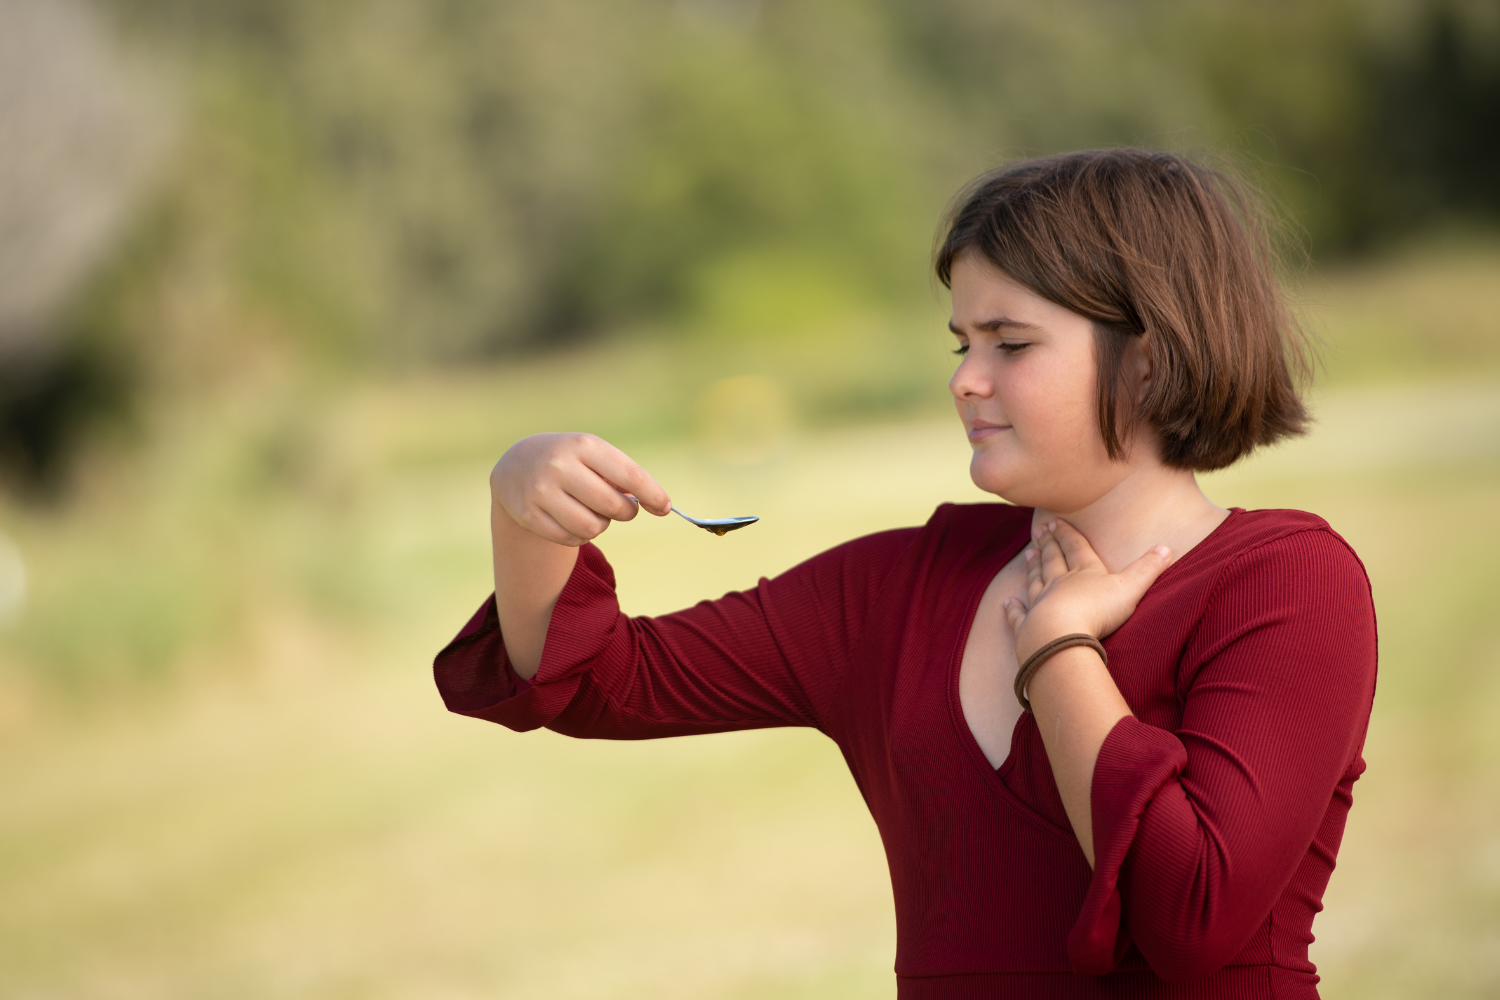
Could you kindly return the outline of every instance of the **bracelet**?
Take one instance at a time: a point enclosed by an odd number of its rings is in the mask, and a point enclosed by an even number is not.
[[[1017,671],[1014,684],[1014,692],[1025,712],[1033,711],[1025,692],[1029,682],[1051,656],[1065,649],[1080,646],[1088,646],[1095,650],[1107,668],[1108,658],[1105,648],[1094,636],[1083,633],[1073,633],[1056,638],[1045,644],[1032,653]]]

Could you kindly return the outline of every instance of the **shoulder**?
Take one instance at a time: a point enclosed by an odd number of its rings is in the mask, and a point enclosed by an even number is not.
[[[912,526],[886,530],[858,537],[840,544],[809,559],[807,565],[824,566],[838,566],[870,570],[878,574],[887,569],[909,550],[923,529]]]
[[[1178,674],[1179,692],[1197,685],[1209,663],[1221,670],[1244,671],[1244,690],[1276,691],[1278,710],[1326,720],[1342,705],[1353,713],[1350,718],[1367,718],[1377,670],[1378,646],[1376,614],[1368,576],[1353,548],[1324,519],[1298,510],[1236,511],[1214,536],[1222,551],[1205,574],[1211,584],[1197,614],[1186,620],[1188,635]]]
[[[772,579],[761,579],[762,592],[799,593],[802,600],[825,599],[835,595],[861,604],[882,587],[902,558],[912,547],[923,529],[916,527],[903,527],[858,537],[817,554]]]
[[[1208,581],[1207,608],[1210,618],[1225,614],[1242,621],[1299,620],[1341,621],[1362,630],[1374,630],[1374,606],[1369,579],[1361,561],[1349,543],[1322,518],[1306,512],[1291,510],[1236,511],[1212,538],[1219,551],[1208,563],[1216,565]]]
[[[1173,624],[1184,629],[1183,640],[1217,642],[1275,622],[1306,622],[1308,627],[1336,621],[1359,632],[1373,632],[1375,617],[1370,584],[1363,565],[1352,548],[1322,517],[1298,510],[1235,510],[1217,529],[1167,570],[1147,594],[1141,623],[1160,635],[1171,632]]]
[[[933,549],[946,550],[957,556],[985,558],[992,549],[1010,547],[1018,537],[1029,536],[1033,509],[1004,503],[992,502],[967,504],[944,503],[936,509],[922,530],[922,536]]]
[[[983,559],[999,548],[1013,544],[1017,535],[1029,533],[1030,509],[996,503],[992,504],[942,504],[923,526],[893,529],[859,537],[820,553],[769,582],[774,587],[792,586],[807,587],[824,594],[837,590],[856,603],[868,601],[895,577],[942,575],[973,559]]]
[[[924,525],[888,530],[856,538],[815,556],[810,562],[890,568],[903,556],[914,551],[936,548],[971,553],[990,544],[1006,544],[1019,534],[1029,534],[1031,509],[1000,503],[954,504],[945,503],[937,507]]]
[[[990,533],[1020,526],[1029,531],[1032,509],[1001,502],[961,503],[943,503],[934,510],[925,528],[931,530]]]
[[[1230,575],[1254,574],[1279,577],[1288,574],[1318,578],[1340,577],[1360,581],[1368,590],[1368,578],[1362,562],[1350,544],[1320,516],[1304,511],[1285,509],[1235,510],[1215,534],[1216,546],[1221,548],[1224,568],[1239,571]]]

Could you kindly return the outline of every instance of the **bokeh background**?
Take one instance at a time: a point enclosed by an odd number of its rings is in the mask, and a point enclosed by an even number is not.
[[[691,513],[762,515],[759,526],[722,539],[647,517],[605,535],[627,611],[658,612],[743,586],[855,534],[922,521],[940,501],[978,499],[946,395],[945,298],[926,270],[937,219],[961,182],[1016,155],[1136,142],[1224,158],[1259,183],[1287,222],[1288,287],[1321,349],[1311,436],[1204,480],[1222,505],[1303,507],[1325,515],[1365,557],[1381,617],[1382,670],[1364,777],[1313,950],[1328,998],[1489,997],[1500,993],[1500,191],[1500,8],[1487,0],[818,0],[0,0],[0,998],[891,997],[891,899],[877,835],[834,748],[815,733],[770,732],[610,746],[511,732],[445,714],[430,684],[429,659],[488,592],[486,470],[515,438],[542,429],[594,430],[635,454]]]

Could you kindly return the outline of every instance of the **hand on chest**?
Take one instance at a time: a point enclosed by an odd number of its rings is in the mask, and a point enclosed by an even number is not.
[[[991,766],[998,768],[1009,753],[1012,732],[1022,711],[1013,691],[1013,682],[1018,666],[1015,655],[1015,637],[1006,619],[1003,603],[1007,597],[1023,597],[1027,579],[1023,557],[1018,553],[991,581],[981,600],[965,644],[961,660],[959,683],[960,703],[966,723]]]

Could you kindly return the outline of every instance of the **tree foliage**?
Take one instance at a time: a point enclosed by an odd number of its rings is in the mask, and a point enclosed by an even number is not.
[[[945,202],[964,180],[1013,156],[1130,143],[1226,153],[1270,193],[1321,258],[1369,251],[1431,226],[1485,226],[1500,220],[1500,188],[1491,180],[1500,136],[1500,9],[1479,0],[1064,0],[1043,6],[1015,0],[611,0],[94,0],[176,85],[184,125],[135,233],[56,318],[57,340],[67,340],[71,315],[86,315],[90,342],[158,376],[200,382],[274,351],[330,366],[453,363],[622,328],[806,335],[825,315],[882,309],[929,293],[925,254]],[[37,398],[74,399],[33,377],[24,390]],[[31,427],[27,441],[74,440]],[[28,410],[0,390],[0,412]]]
[[[1326,255],[1365,249],[1451,215],[1500,216],[1489,173],[1500,131],[1500,24],[1485,5],[1395,0],[1382,4],[1167,0],[1073,0],[1042,6],[1011,0],[841,0],[811,5],[781,0],[561,0],[543,5],[489,0],[218,0],[112,0],[139,38],[189,58],[197,78],[242,91],[286,117],[293,155],[278,168],[315,178],[322,212],[339,218],[352,267],[333,284],[359,302],[360,341],[394,356],[460,357],[625,323],[714,321],[708,287],[738,268],[751,280],[808,267],[855,297],[911,293],[935,216],[956,182],[1009,156],[1094,145],[1141,143],[1236,153],[1306,227],[1315,248]],[[231,108],[203,105],[204,129],[236,130]]]

